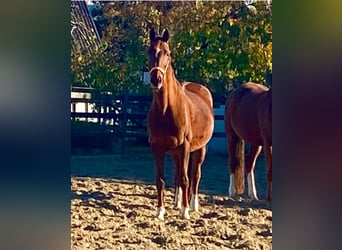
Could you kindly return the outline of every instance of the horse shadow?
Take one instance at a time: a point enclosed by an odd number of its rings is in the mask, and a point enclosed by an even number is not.
[[[122,193],[117,191],[113,191],[106,194],[102,192],[98,191],[91,192],[81,191],[83,192],[77,191],[79,192],[72,191],[71,195],[71,199],[77,199],[81,200],[81,204],[88,207],[92,207],[96,209],[103,208],[111,210],[115,212],[119,212],[122,208],[130,210],[153,209],[151,205],[135,203],[116,205],[110,200],[117,195],[122,195]],[[131,196],[133,201],[135,197],[139,196],[150,199],[156,199],[156,194],[127,194],[124,196]]]
[[[217,198],[214,196],[207,196],[205,199],[205,203],[210,204],[212,204],[229,208],[236,207],[238,207],[244,209],[249,209],[247,208],[256,209],[263,209],[272,211],[272,203],[265,200],[252,200],[246,197],[239,197],[233,198],[229,197],[225,198]]]
[[[110,193],[107,195],[102,192],[98,191],[92,192],[84,192],[86,191],[81,192],[77,191],[79,192],[72,192],[71,195],[71,199],[79,199],[83,202],[80,203],[85,206],[97,208],[104,208],[112,210],[115,212],[119,212],[119,208],[113,204],[111,204],[110,199],[112,198],[112,194]]]

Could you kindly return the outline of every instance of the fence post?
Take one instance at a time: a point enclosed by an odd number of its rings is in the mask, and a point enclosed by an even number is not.
[[[122,97],[122,104],[121,109],[122,115],[122,119],[120,119],[119,137],[120,151],[121,154],[125,153],[125,146],[126,130],[127,122],[128,118],[127,113],[128,93],[127,88],[124,92],[124,94]]]

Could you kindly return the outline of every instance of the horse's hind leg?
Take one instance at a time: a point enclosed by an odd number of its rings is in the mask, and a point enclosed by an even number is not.
[[[264,148],[264,152],[267,168],[267,201],[271,201],[272,199],[272,146],[265,146]]]
[[[190,180],[191,185],[190,187],[191,193],[190,208],[194,210],[194,211],[198,211],[199,209],[198,193],[199,185],[201,177],[201,167],[204,161],[206,152],[206,148],[205,146],[191,153],[191,177],[190,175],[191,181]]]
[[[164,169],[164,161],[165,153],[158,152],[155,148],[152,147],[152,151],[154,159],[156,172],[156,182],[158,202],[157,207],[157,218],[163,220],[164,218],[165,211],[164,204],[164,190],[165,186]]]
[[[250,198],[254,200],[258,200],[256,188],[255,184],[254,171],[257,157],[258,157],[261,151],[262,147],[257,145],[250,145],[250,149],[248,154],[246,156],[246,167],[247,175],[248,191],[248,195]]]

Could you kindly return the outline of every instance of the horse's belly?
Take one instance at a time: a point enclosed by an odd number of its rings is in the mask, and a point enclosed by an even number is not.
[[[205,133],[197,134],[193,134],[192,138],[190,142],[190,148],[191,152],[195,151],[203,147],[208,143],[212,136],[213,132],[213,126],[209,126],[206,130]]]
[[[268,144],[272,143],[269,141],[272,140],[271,129],[271,124],[269,129],[261,129],[266,126],[264,125],[265,121],[260,122],[260,118],[253,113],[250,113],[250,115],[246,117],[247,116],[241,116],[240,113],[236,113],[234,117],[235,119],[231,120],[232,126],[234,130],[238,135],[241,138],[249,143],[256,145],[264,145],[264,143]]]
[[[211,138],[213,134],[214,128],[214,115],[212,111],[209,107],[204,106],[196,112],[192,114],[194,119],[191,122],[191,134],[190,143],[191,151],[195,151],[203,147],[208,143]]]

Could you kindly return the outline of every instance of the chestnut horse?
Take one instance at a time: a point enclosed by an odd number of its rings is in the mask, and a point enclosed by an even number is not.
[[[161,36],[156,36],[154,29],[150,30],[149,62],[150,84],[153,95],[152,103],[148,113],[148,127],[149,139],[156,169],[156,183],[158,200],[157,209],[157,217],[163,221],[165,212],[164,203],[164,190],[165,186],[164,171],[164,160],[166,153],[170,153],[172,159],[175,165],[175,183],[176,189],[175,200],[175,204],[178,208],[182,207],[182,214],[183,218],[189,219],[189,198],[191,197],[190,205],[191,209],[198,211],[198,190],[201,174],[201,166],[205,158],[206,150],[206,145],[212,136],[214,124],[213,103],[211,94],[207,88],[199,84],[187,82],[181,85],[175,76],[171,63],[171,52],[168,44],[169,34],[168,30],[164,30]]]
[[[255,184],[254,175],[255,162],[263,147],[267,170],[267,200],[271,202],[272,178],[272,89],[259,84],[249,82],[242,85],[234,90],[228,99],[225,108],[225,131],[227,135],[228,145],[230,175],[229,196],[233,196],[244,192],[244,174],[246,166],[248,190],[248,196],[254,200],[258,200]],[[244,140],[250,144],[250,149],[248,154],[244,157]]]

